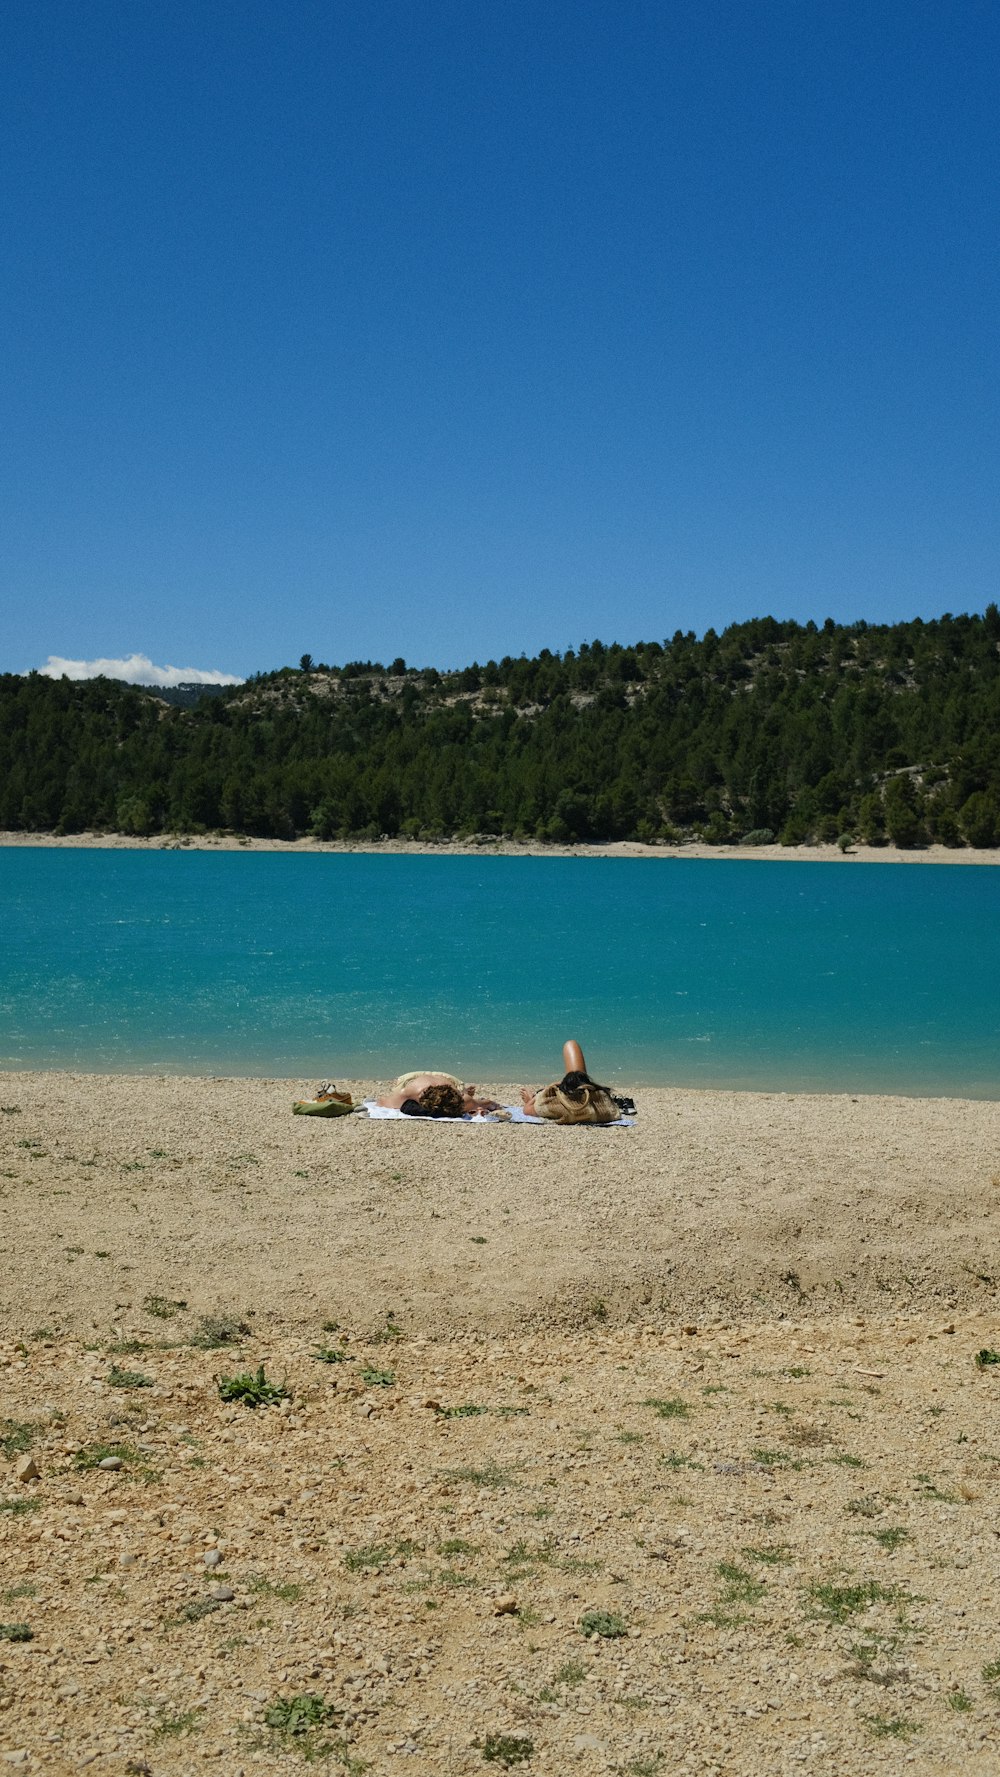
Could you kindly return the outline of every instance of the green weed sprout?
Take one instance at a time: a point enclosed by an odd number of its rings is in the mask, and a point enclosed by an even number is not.
[[[220,1398],[226,1402],[240,1402],[246,1406],[255,1409],[262,1405],[272,1405],[282,1400],[291,1398],[291,1393],[284,1385],[270,1382],[266,1377],[263,1363],[255,1373],[244,1373],[229,1377],[215,1377]]]

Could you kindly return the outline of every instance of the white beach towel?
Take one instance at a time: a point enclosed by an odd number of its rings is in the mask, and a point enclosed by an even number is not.
[[[400,1120],[408,1122],[446,1122],[470,1124],[505,1122],[539,1124],[553,1124],[554,1120],[529,1116],[521,1106],[503,1106],[503,1116],[489,1112],[455,1118],[415,1118],[407,1116],[400,1110],[379,1105],[375,1100],[364,1100],[361,1108],[370,1118]],[[636,1119],[624,1116],[609,1124],[579,1124],[572,1127],[587,1128],[632,1127]]]

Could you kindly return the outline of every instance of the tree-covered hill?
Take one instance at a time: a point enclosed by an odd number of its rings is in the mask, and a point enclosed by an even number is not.
[[[565,654],[492,661],[447,674],[374,663],[286,668],[179,708],[150,692],[104,680],[81,682],[9,675],[0,678],[0,828],[33,831],[199,832],[220,828],[264,836],[360,837],[489,834],[548,840],[672,839],[691,833],[720,844],[767,834],[788,843],[850,835],[877,843],[1000,846],[1000,612],[994,603],[984,614],[884,626],[801,625],[768,619],[631,647],[586,644]]]

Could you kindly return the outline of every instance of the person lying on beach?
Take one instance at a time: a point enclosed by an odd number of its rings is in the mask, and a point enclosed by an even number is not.
[[[399,1107],[403,1116],[460,1119],[467,1115],[461,1088],[445,1083],[427,1086],[417,1098],[407,1097]]]
[[[464,1084],[450,1074],[418,1071],[401,1075],[390,1090],[376,1101],[379,1106],[401,1110],[410,1115],[462,1116],[499,1110],[498,1101],[478,1096],[475,1084]],[[423,1104],[426,1092],[445,1086],[458,1096],[459,1108],[450,1110],[408,1110],[410,1104]],[[431,1102],[438,1103],[436,1096]]]
[[[561,1080],[540,1088],[521,1088],[522,1105],[526,1114],[565,1124],[586,1123],[608,1124],[618,1121],[625,1112],[634,1112],[633,1101],[616,1096],[610,1089],[591,1080],[580,1045],[572,1040],[564,1044],[563,1055],[566,1072]]]

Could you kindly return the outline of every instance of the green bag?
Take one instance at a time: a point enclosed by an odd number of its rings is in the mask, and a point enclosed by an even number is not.
[[[326,1117],[337,1117],[349,1114],[355,1109],[353,1102],[343,1102],[337,1098],[295,1101],[292,1108],[293,1114]]]

